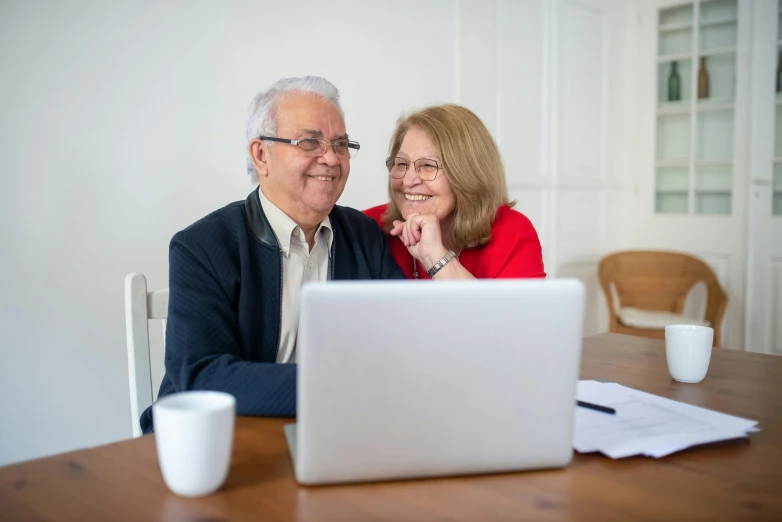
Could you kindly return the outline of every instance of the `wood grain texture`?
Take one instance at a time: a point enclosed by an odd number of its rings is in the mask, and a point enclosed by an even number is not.
[[[168,492],[158,469],[153,435],[0,468],[0,520],[19,521],[151,520],[170,521],[383,521],[590,520],[601,521],[684,520],[782,520],[782,357],[715,349],[709,374],[701,384],[683,384],[670,380],[662,341],[615,334],[605,334],[585,339],[581,378],[610,380],[666,397],[758,420],[762,431],[751,435],[750,440],[697,448],[658,460],[639,457],[614,461],[599,455],[576,455],[567,469],[494,475],[345,486],[300,488],[295,482],[282,428],[290,420],[238,417],[233,461],[228,481],[218,493],[201,499],[185,499]]]

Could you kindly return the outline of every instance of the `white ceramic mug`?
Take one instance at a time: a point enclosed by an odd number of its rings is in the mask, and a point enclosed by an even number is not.
[[[711,327],[691,325],[667,325],[665,329],[665,337],[666,355],[669,372],[675,380],[687,383],[697,383],[703,380],[708,370],[712,349],[714,331]]]
[[[165,484],[175,493],[187,497],[196,497],[210,494],[222,486],[227,476],[230,464],[235,420],[235,398],[228,393],[209,391],[190,391],[170,395],[159,399],[153,406],[153,418],[158,458]]]

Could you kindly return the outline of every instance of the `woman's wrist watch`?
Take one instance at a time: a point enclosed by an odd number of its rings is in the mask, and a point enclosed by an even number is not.
[[[430,268],[426,271],[429,278],[433,278],[433,276],[445,266],[449,261],[453,259],[456,255],[453,251],[449,250],[444,257],[437,262]]]

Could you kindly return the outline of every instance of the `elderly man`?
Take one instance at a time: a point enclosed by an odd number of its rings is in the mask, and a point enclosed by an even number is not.
[[[243,202],[236,202],[214,212],[174,235],[170,245],[170,304],[167,327],[165,373],[158,396],[188,390],[221,390],[236,396],[238,415],[293,416],[296,412],[296,369],[295,362],[301,285],[305,282],[338,279],[404,279],[402,272],[389,252],[387,239],[374,220],[353,209],[335,206],[349,176],[351,155],[360,145],[348,138],[336,87],[321,77],[284,78],[256,96],[249,109],[246,127],[248,146],[248,171],[260,184]],[[142,414],[141,425],[145,434],[153,430],[151,407]]]

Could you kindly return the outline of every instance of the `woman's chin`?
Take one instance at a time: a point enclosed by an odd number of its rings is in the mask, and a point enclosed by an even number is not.
[[[409,201],[405,200],[403,204],[399,206],[402,215],[406,220],[410,214],[428,214],[433,213],[431,206],[427,202],[423,202]]]

